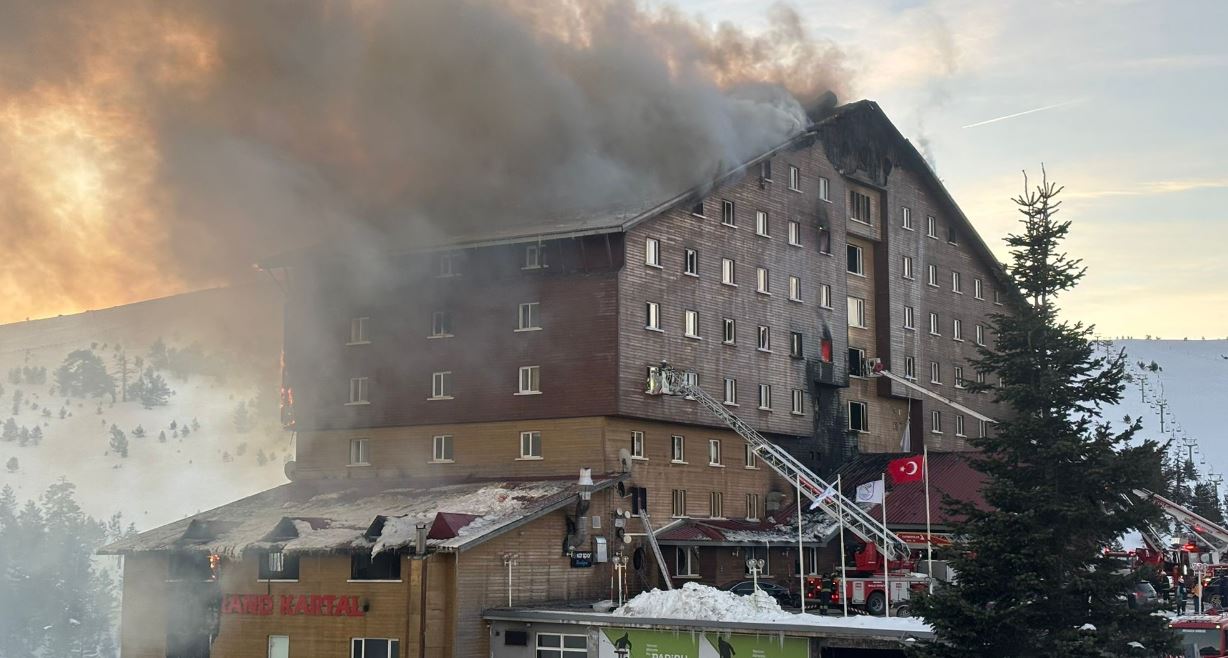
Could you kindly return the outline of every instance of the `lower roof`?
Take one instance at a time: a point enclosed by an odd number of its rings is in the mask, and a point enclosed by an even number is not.
[[[366,480],[309,480],[289,483],[107,545],[98,551],[102,554],[127,554],[149,552],[198,552],[238,557],[248,550],[279,550],[289,553],[342,553],[358,550],[377,552],[413,546],[420,522],[429,528],[427,547],[442,551],[461,551],[575,502],[580,489],[575,477],[564,478],[479,480],[453,483],[426,482],[420,479],[385,478]],[[594,477],[594,492],[615,484],[619,477]]]

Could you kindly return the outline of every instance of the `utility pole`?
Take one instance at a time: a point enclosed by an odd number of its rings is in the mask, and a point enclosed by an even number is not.
[[[1161,400],[1158,402],[1160,410],[1160,431],[1162,434],[1165,430],[1165,415],[1166,401]]]

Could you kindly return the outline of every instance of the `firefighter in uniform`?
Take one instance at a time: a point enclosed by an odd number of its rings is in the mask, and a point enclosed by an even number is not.
[[[818,597],[819,611],[819,615],[826,615],[828,609],[831,604],[834,592],[835,581],[833,576],[820,578],[820,589]]]

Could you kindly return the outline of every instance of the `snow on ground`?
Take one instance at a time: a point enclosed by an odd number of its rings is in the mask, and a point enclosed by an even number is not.
[[[680,589],[665,591],[655,589],[638,595],[612,613],[617,616],[735,622],[791,624],[881,630],[927,632],[932,629],[920,619],[895,617],[887,618],[863,615],[851,616],[821,616],[793,613],[783,610],[771,596],[759,590],[750,596],[740,596],[734,593],[695,583],[686,583]]]

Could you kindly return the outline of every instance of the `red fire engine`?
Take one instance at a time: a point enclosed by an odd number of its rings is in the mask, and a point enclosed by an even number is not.
[[[846,598],[850,607],[864,610],[872,615],[881,615],[885,613],[888,601],[886,589],[888,582],[890,587],[890,604],[893,610],[905,605],[914,593],[926,591],[929,586],[929,576],[914,572],[916,562],[912,559],[893,560],[888,563],[888,577],[885,582],[883,568],[883,557],[873,544],[865,544],[854,556],[854,564],[844,577],[807,577],[806,582],[806,595],[807,609],[822,609],[825,596],[827,607],[832,610],[843,607]]]
[[[1176,617],[1169,625],[1180,635],[1183,656],[1218,657],[1228,656],[1228,641],[1225,637],[1225,629],[1228,625],[1228,615],[1196,615]]]

